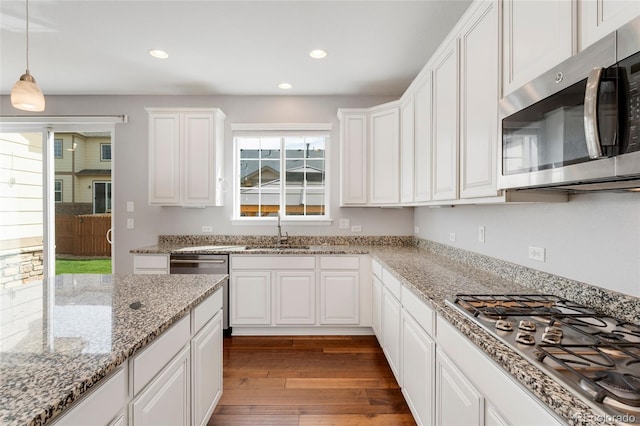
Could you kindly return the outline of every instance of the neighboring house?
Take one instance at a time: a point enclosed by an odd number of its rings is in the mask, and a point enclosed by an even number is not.
[[[56,214],[95,214],[111,212],[111,167],[111,138],[109,133],[56,133],[54,140],[55,178],[54,184],[56,208]]]

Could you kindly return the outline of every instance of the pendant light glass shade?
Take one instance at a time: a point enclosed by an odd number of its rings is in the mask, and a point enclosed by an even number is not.
[[[11,93],[11,103],[14,108],[29,111],[44,111],[45,107],[45,101],[43,93],[37,85],[34,78],[29,71],[29,13],[28,0],[25,0],[26,6],[26,72],[22,75],[17,83],[13,87]]]
[[[22,75],[17,83],[13,87],[11,93],[11,103],[14,108],[22,110],[39,112],[45,110],[45,99],[41,90],[37,85],[34,78],[27,69],[25,74]]]

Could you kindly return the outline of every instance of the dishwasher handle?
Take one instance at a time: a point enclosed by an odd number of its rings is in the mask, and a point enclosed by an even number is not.
[[[221,259],[206,260],[202,259],[171,259],[169,263],[182,264],[204,263],[209,264],[225,264],[227,260]]]

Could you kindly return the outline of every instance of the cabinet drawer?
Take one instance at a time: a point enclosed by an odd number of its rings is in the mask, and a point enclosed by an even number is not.
[[[62,416],[59,421],[55,422],[55,426],[86,426],[88,419],[91,419],[91,424],[100,425],[108,425],[122,413],[126,406],[128,393],[127,369],[126,364],[116,371],[111,377],[102,379],[96,387],[87,396],[83,397],[66,412]]]
[[[169,362],[187,343],[190,339],[190,315],[187,315],[165,332],[139,354],[132,359],[131,363],[133,386],[133,396],[137,395]]]
[[[359,258],[355,256],[321,256],[320,259],[320,269],[352,270],[356,270],[359,269]]]
[[[164,255],[134,255],[134,269],[168,269],[168,256]]]
[[[231,261],[231,269],[256,270],[286,270],[309,269],[315,269],[315,257],[311,256],[290,256],[286,255],[282,256],[247,256],[242,255],[238,256],[232,256]]]
[[[382,281],[385,287],[400,301],[400,293],[401,285],[400,281],[387,270],[383,268],[382,273]]]
[[[383,269],[380,263],[373,259],[372,260],[372,271],[373,275],[377,276],[381,281],[382,279],[382,269]]]
[[[223,293],[222,288],[220,288],[193,309],[192,320],[193,321],[192,328],[192,334],[196,334],[210,319],[214,317],[217,312],[222,309],[223,303]]]
[[[404,308],[431,337],[434,337],[435,312],[421,300],[410,290],[403,286],[401,289],[401,301]]]

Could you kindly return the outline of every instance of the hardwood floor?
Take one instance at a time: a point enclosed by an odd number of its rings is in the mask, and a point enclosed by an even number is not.
[[[381,350],[374,336],[226,337],[224,339],[224,389],[222,397],[207,426],[236,426],[253,425],[302,426],[355,425],[394,426],[415,425],[413,418]]]

